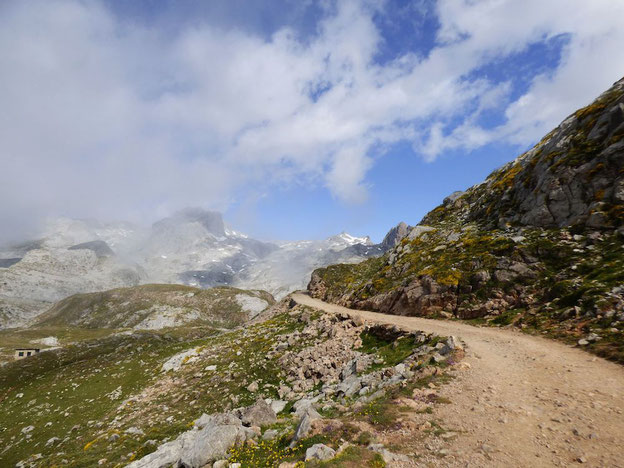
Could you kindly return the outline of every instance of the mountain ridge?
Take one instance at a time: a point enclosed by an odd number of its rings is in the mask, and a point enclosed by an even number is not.
[[[354,265],[334,265],[315,270],[307,287],[313,297],[348,307],[394,314],[464,319],[497,326],[512,325],[583,346],[601,355],[624,363],[624,272],[624,256],[622,249],[624,214],[624,82],[622,78],[592,103],[572,114],[531,149],[495,171],[482,182],[463,192],[455,192],[425,216],[418,226],[403,229],[400,241],[383,256]]]

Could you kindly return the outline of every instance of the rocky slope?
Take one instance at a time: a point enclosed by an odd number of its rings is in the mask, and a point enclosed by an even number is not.
[[[24,325],[57,301],[74,294],[102,291],[120,287],[151,283],[183,284],[203,288],[226,285],[247,289],[265,289],[279,298],[296,289],[305,288],[313,269],[336,262],[356,262],[383,253],[387,244],[373,245],[368,238],[353,237],[345,233],[323,240],[285,243],[269,243],[252,239],[227,227],[220,214],[199,209],[187,209],[157,222],[148,230],[126,223],[104,224],[91,220],[57,219],[48,226],[40,240],[0,249],[0,328]]]
[[[36,316],[50,307],[55,302],[75,293],[103,290],[138,284],[146,279],[144,271],[136,265],[131,265],[113,256],[100,254],[104,246],[96,244],[80,247],[59,248],[42,245],[29,250],[13,264],[7,268],[0,268],[0,327],[23,325]]]
[[[317,466],[318,461],[330,458],[336,466],[381,466],[398,461],[411,463],[417,455],[396,453],[401,448],[388,448],[398,436],[420,441],[410,451],[437,437],[442,429],[435,424],[433,410],[444,402],[437,399],[436,385],[445,382],[463,353],[458,340],[380,325],[371,325],[345,315],[331,314],[282,301],[260,322],[227,332],[183,327],[162,332],[151,330],[113,335],[46,352],[0,367],[0,466],[130,466],[134,468],[180,466],[196,468],[240,463],[245,467],[269,467],[309,460],[305,466]]]
[[[250,291],[227,287],[218,287],[205,290],[179,285],[153,284],[71,296],[59,302],[35,320],[32,327],[68,326],[84,328],[110,328],[157,329],[184,326],[209,325],[214,327],[229,328],[240,325],[254,318],[274,303],[273,296],[263,291]]]
[[[602,355],[624,362],[624,250],[624,83],[622,79],[591,104],[570,116],[532,149],[493,173],[481,184],[447,197],[441,205],[426,215],[419,226],[406,229],[400,243],[385,255],[356,265],[335,265],[315,271],[308,288],[314,297],[351,307],[397,314],[468,319],[499,326],[512,325],[542,332],[589,348]]]

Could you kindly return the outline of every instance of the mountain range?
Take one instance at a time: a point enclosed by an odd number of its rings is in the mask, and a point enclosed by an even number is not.
[[[367,237],[354,237],[344,232],[323,240],[287,242],[266,242],[253,239],[228,227],[220,213],[189,207],[146,228],[128,223],[102,223],[95,220],[56,219],[49,223],[39,239],[0,248],[0,327],[23,325],[49,308],[55,302],[77,293],[86,293],[150,283],[182,284],[202,288],[217,286],[234,286],[238,288],[267,290],[278,299],[295,290],[305,288],[313,269],[335,263],[351,263],[382,254],[392,245],[392,235],[376,245]]]

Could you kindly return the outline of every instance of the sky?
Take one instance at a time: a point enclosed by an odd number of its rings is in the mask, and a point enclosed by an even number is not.
[[[624,0],[343,0],[253,0],[132,0],[41,0],[21,1],[1,0],[0,5],[0,241],[13,241],[34,235],[47,219],[61,216],[150,223],[189,205],[222,211],[233,227],[261,239],[286,240],[324,237],[344,231],[378,240],[399,221],[415,224],[447,195],[480,182],[493,170],[522,153],[573,111],[587,104],[624,75]]]

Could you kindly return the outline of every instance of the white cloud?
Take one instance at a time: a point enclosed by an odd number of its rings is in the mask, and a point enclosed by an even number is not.
[[[145,217],[189,204],[225,209],[241,188],[254,184],[257,191],[296,179],[326,185],[333,195],[349,203],[366,200],[366,175],[373,165],[373,152],[401,139],[412,143],[415,151],[431,162],[446,149],[475,149],[495,139],[524,144],[536,139],[571,111],[594,97],[624,73],[624,30],[619,24],[624,16],[623,0],[530,0],[438,1],[439,45],[424,58],[409,53],[381,66],[374,59],[383,39],[371,16],[385,7],[383,2],[341,1],[319,25],[317,35],[303,42],[287,27],[276,32],[269,40],[242,30],[224,30],[209,24],[187,26],[172,36],[160,30],[121,21],[96,2],[57,0],[35,2],[4,2],[0,7],[0,154],[3,182],[0,186],[0,214],[5,230],[22,228],[26,221],[46,214],[103,217]],[[527,94],[509,103],[510,82],[498,83],[471,73],[487,63],[521,51],[530,44],[563,34],[570,35],[559,67],[550,73],[534,76]],[[503,104],[507,120],[493,130],[478,126],[478,115]]]

